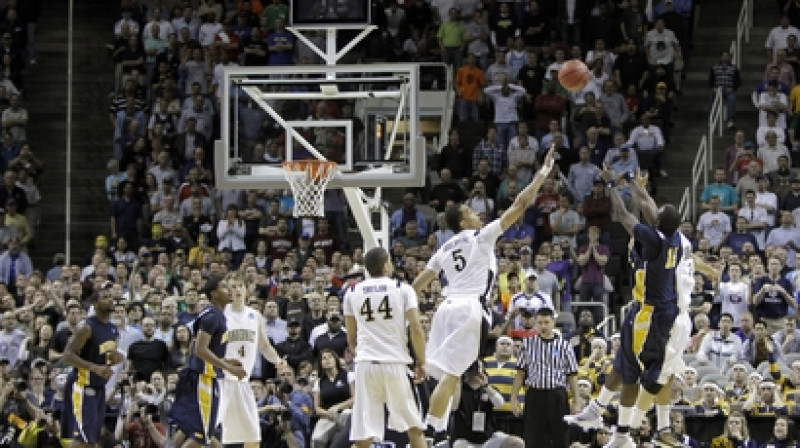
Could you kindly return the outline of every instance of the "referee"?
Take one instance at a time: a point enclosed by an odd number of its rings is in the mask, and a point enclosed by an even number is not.
[[[567,439],[568,427],[562,418],[570,412],[566,388],[568,383],[573,396],[577,397],[577,364],[573,350],[569,343],[554,332],[555,322],[553,308],[542,307],[535,313],[539,331],[538,335],[525,339],[518,361],[516,374],[511,393],[511,407],[514,415],[520,416],[520,405],[517,395],[524,382],[528,389],[524,399],[526,404],[523,415],[525,444],[529,447],[556,448],[566,448],[568,444]]]

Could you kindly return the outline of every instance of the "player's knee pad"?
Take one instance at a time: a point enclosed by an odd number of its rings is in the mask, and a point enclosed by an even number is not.
[[[649,380],[645,380],[641,382],[642,388],[653,395],[657,395],[661,390],[665,386],[655,381]]]

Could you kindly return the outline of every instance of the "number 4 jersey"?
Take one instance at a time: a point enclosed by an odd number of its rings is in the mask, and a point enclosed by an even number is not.
[[[252,372],[256,362],[259,325],[259,313],[252,308],[245,306],[242,311],[234,311],[229,303],[224,310],[227,326],[227,342],[225,354],[225,359],[234,359],[240,361],[248,376],[242,379],[242,381],[249,381],[249,376]],[[225,378],[232,379],[236,379],[236,377],[225,371]]]
[[[367,279],[350,287],[346,291],[343,303],[343,314],[355,318],[357,325],[355,362],[368,361],[409,364],[413,362],[408,350],[408,335],[405,314],[407,310],[419,308],[416,293],[410,285],[385,277]]]

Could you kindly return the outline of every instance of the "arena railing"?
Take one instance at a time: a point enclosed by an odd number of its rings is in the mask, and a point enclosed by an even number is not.
[[[708,184],[708,172],[713,166],[713,151],[715,135],[715,130],[721,138],[724,131],[723,125],[726,120],[725,100],[720,88],[717,87],[709,113],[707,134],[703,136],[698,147],[692,170],[691,202],[691,216],[693,220],[697,219],[697,201],[698,197],[697,190],[704,187]],[[741,65],[741,55],[743,43],[750,43],[750,30],[753,25],[753,0],[743,0],[736,26],[736,36],[729,48],[732,63],[737,66]],[[686,216],[685,208],[680,211]],[[687,193],[688,187],[684,191],[684,198]],[[698,184],[702,176],[703,184]],[[683,198],[680,204],[684,204]]]

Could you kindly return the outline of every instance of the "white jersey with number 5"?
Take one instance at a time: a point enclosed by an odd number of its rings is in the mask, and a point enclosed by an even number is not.
[[[479,230],[464,230],[450,238],[434,255],[427,265],[427,269],[437,272],[444,271],[448,286],[444,292],[445,297],[487,297],[491,291],[497,271],[497,260],[494,252],[497,239],[503,232],[499,219],[495,220]]]
[[[227,330],[227,339],[225,359],[235,359],[240,361],[247,375],[242,381],[249,381],[249,377],[252,372],[255,365],[258,349],[259,313],[251,307],[245,306],[242,312],[233,311],[231,304],[225,306],[224,314],[226,318]],[[226,371],[225,376],[230,379],[235,379],[237,378]]]
[[[408,338],[405,314],[407,310],[419,308],[416,294],[411,286],[398,280],[385,277],[366,279],[348,288],[345,293],[343,303],[343,315],[354,317],[357,323],[357,334],[355,362],[370,361],[389,363],[409,364],[413,362],[408,350]]]

